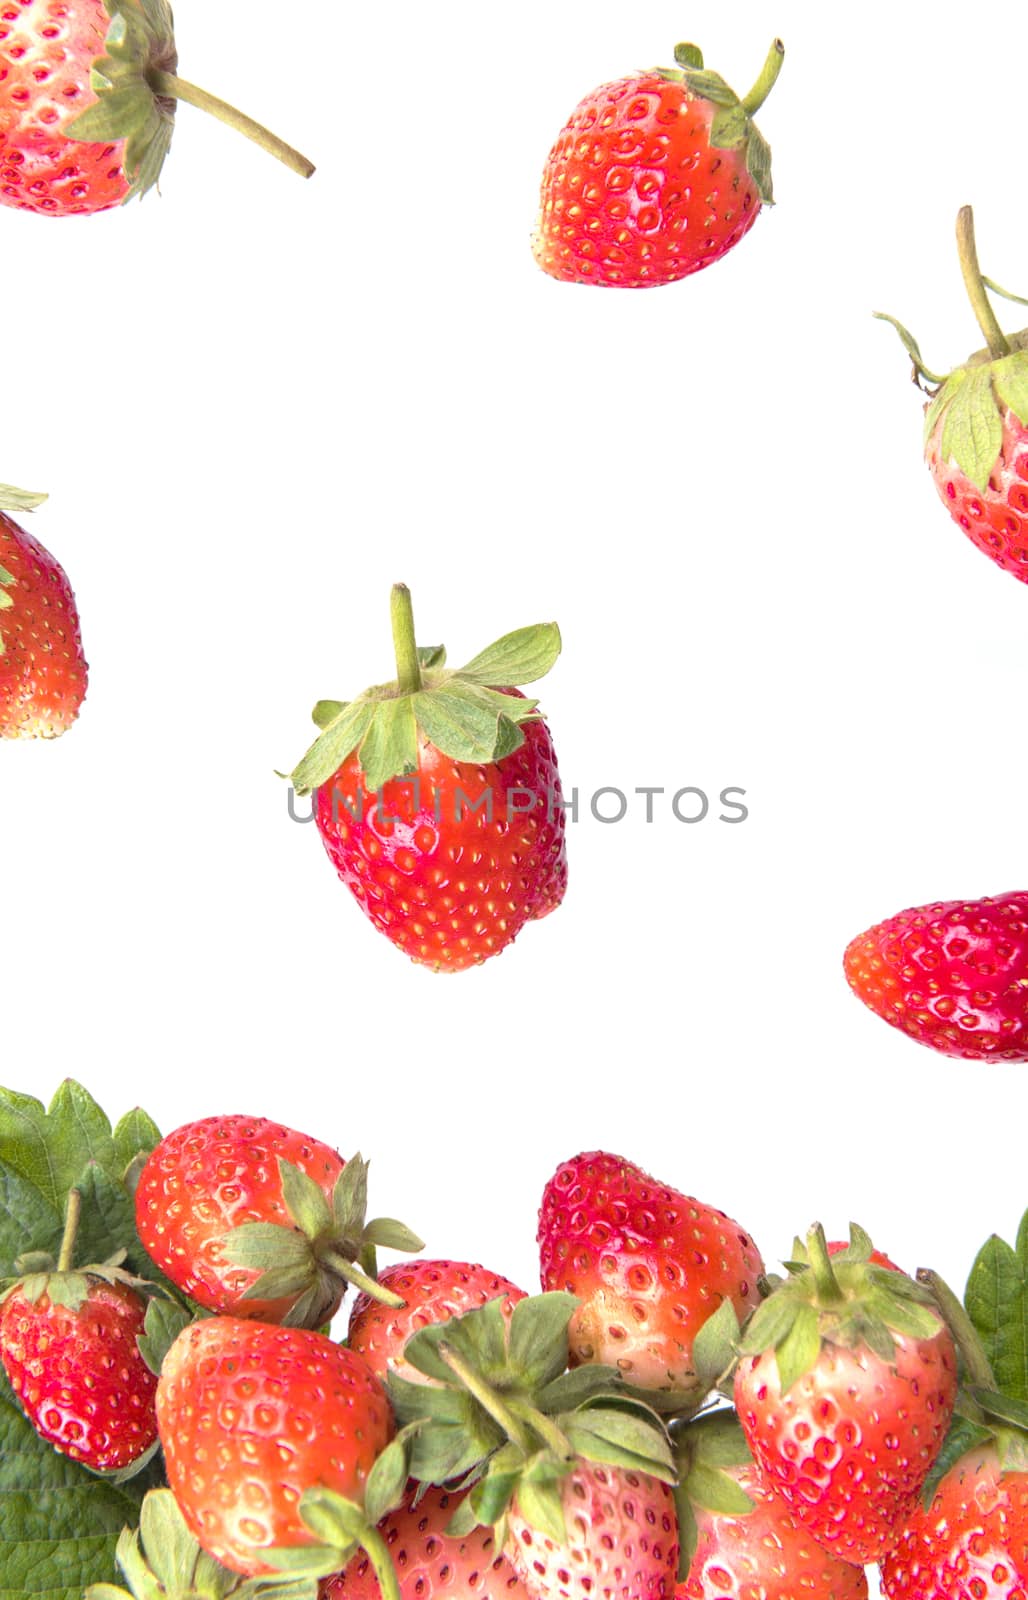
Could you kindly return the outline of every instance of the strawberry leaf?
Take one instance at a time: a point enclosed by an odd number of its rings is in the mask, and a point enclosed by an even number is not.
[[[552,623],[531,626],[514,631],[502,637],[476,656],[454,675],[460,680],[488,687],[519,686],[536,681],[546,675],[555,663],[561,651],[561,638],[557,624]]]
[[[991,366],[965,369],[964,381],[957,387],[944,412],[940,450],[943,459],[953,462],[975,487],[984,491],[998,459],[1002,445],[1003,423],[993,387]]]
[[[797,1314],[789,1331],[776,1349],[776,1357],[782,1393],[786,1393],[799,1379],[813,1367],[819,1356],[821,1343],[817,1312],[813,1306],[803,1305],[798,1308]]]
[[[1006,1394],[1016,1399],[1028,1402],[1028,1216],[1026,1212],[1019,1228],[1015,1247],[1011,1247],[996,1235],[991,1236],[979,1252],[971,1268],[965,1292],[966,1309],[983,1345],[998,1387]]]
[[[46,501],[49,496],[45,493],[38,493],[22,490],[10,485],[0,484],[0,511],[8,511],[27,512],[33,510]],[[13,581],[8,574],[8,581]]]
[[[971,1419],[956,1415],[949,1429],[940,1452],[924,1484],[921,1495],[921,1502],[925,1509],[930,1508],[939,1484],[948,1471],[970,1450],[992,1442],[993,1438],[992,1430]]]
[[[415,770],[418,760],[417,726],[415,720],[419,696],[398,698],[379,702],[360,747],[360,759],[368,790],[376,791],[391,779]]]
[[[726,1298],[715,1313],[707,1319],[700,1329],[693,1344],[692,1362],[700,1388],[707,1392],[716,1388],[734,1362],[740,1333],[738,1318],[732,1301]]]
[[[69,138],[85,142],[114,142],[126,139],[123,165],[130,187],[127,199],[141,195],[156,183],[171,142],[175,110],[175,102],[155,93],[147,77],[151,69],[174,71],[176,60],[171,11],[165,0],[146,0],[129,6],[124,0],[104,0],[110,19],[105,41],[106,54],[92,63],[91,86],[98,99],[67,126]]]
[[[992,367],[993,379],[996,394],[1001,404],[1012,412],[1024,424],[1028,425],[1028,353],[1017,352],[995,362]]]

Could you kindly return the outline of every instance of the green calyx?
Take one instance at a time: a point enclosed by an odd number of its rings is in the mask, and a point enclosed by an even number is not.
[[[537,681],[549,671],[560,653],[561,641],[557,624],[539,624],[505,635],[458,670],[447,669],[444,648],[416,646],[410,591],[400,583],[392,590],[391,615],[397,674],[395,681],[368,689],[351,702],[320,701],[312,714],[321,733],[288,778],[298,795],[306,794],[322,786],[356,750],[367,787],[371,792],[419,767],[419,740],[425,740],[453,761],[478,765],[501,761],[525,743],[524,724],[539,719],[538,700],[507,695],[501,691]]]
[[[171,9],[166,0],[103,0],[110,21],[105,40],[105,54],[93,63],[90,82],[98,101],[68,124],[68,137],[84,142],[125,142],[124,171],[130,188],[125,200],[143,195],[157,183],[171,142],[177,101],[182,100],[210,113],[252,140],[302,176],[310,177],[314,165],[266,129],[222,101],[176,76],[177,57]]]
[[[92,1584],[84,1590],[84,1600],[317,1600],[318,1586],[316,1578],[245,1578],[225,1568],[202,1549],[189,1531],[174,1496],[170,1489],[153,1489],[143,1499],[138,1530],[125,1528],[119,1537],[115,1556],[127,1587],[106,1583]]]
[[[24,491],[9,485],[0,484],[0,512],[27,512],[35,509],[48,498],[47,494]],[[15,603],[8,590],[15,586],[16,578],[0,563],[0,611],[10,609]],[[2,630],[0,630],[0,658],[6,652]]]
[[[924,436],[926,447],[941,425],[940,452],[942,459],[953,463],[975,487],[984,492],[1001,456],[1005,413],[1010,410],[1022,425],[1028,426],[1028,329],[1009,336],[1001,330],[989,298],[989,292],[1024,305],[1027,301],[1006,291],[982,274],[977,258],[972,207],[963,207],[957,218],[958,251],[965,288],[987,345],[946,376],[931,371],[925,366],[917,341],[897,319],[883,313],[873,313],[880,320],[889,322],[897,331],[912,362],[914,381],[931,396],[926,409]]]
[[[796,1240],[793,1259],[786,1264],[788,1274],[749,1319],[738,1346],[740,1354],[758,1356],[773,1349],[783,1394],[815,1366],[824,1344],[854,1349],[863,1345],[888,1364],[895,1359],[895,1335],[922,1341],[936,1337],[943,1324],[928,1289],[899,1272],[871,1263],[872,1242],[864,1231],[853,1224],[848,1249],[833,1257],[829,1255],[820,1223],[809,1231],[805,1245]]]
[[[282,1157],[278,1160],[282,1197],[292,1225],[262,1222],[244,1223],[226,1233],[221,1241],[223,1255],[230,1263],[259,1273],[242,1298],[262,1300],[293,1299],[285,1324],[316,1330],[334,1311],[347,1283],[386,1304],[400,1309],[405,1302],[375,1280],[375,1252],[378,1246],[411,1253],[423,1248],[423,1242],[403,1224],[391,1218],[378,1218],[366,1223],[368,1163],[358,1154],[348,1161],[336,1181],[330,1203],[318,1183]]]
[[[705,69],[702,52],[695,44],[681,43],[675,47],[676,69],[660,69],[660,75],[668,80],[683,83],[692,97],[710,102],[715,108],[710,137],[712,147],[733,150],[744,149],[747,168],[764,204],[773,204],[770,147],[752,120],[770,93],[779,75],[784,59],[784,46],[780,39],[774,39],[758,79],[748,94],[740,98],[718,73]]]
[[[391,1375],[387,1386],[401,1429],[380,1460],[395,1457],[391,1471],[398,1482],[411,1476],[424,1483],[449,1484],[456,1480],[468,1491],[448,1530],[456,1536],[479,1524],[496,1526],[499,1548],[512,1499],[530,1523],[559,1541],[565,1537],[560,1483],[580,1459],[631,1469],[674,1483],[676,1472],[666,1431],[657,1414],[621,1381],[615,1369],[594,1365],[568,1371],[568,1324],[579,1302],[572,1296],[554,1291],[519,1301],[507,1323],[500,1298],[466,1315],[422,1329],[405,1344],[404,1359],[433,1382],[424,1385]]]
[[[311,1542],[288,1547],[272,1547],[261,1552],[264,1561],[281,1573],[283,1580],[314,1582],[342,1570],[361,1547],[367,1554],[377,1579],[382,1600],[402,1600],[399,1582],[387,1544],[377,1528],[379,1521],[402,1502],[405,1483],[398,1484],[390,1470],[393,1458],[384,1461],[381,1455],[366,1480],[364,1506],[326,1488],[316,1487],[306,1491],[299,1502],[299,1516],[312,1535]]]
[[[734,1410],[721,1409],[702,1416],[682,1427],[672,1427],[671,1436],[678,1481],[674,1491],[679,1531],[680,1557],[679,1582],[686,1580],[698,1543],[697,1509],[719,1515],[744,1516],[753,1510],[754,1502],[738,1482],[732,1471],[752,1464],[752,1456]]]
[[[0,1303],[17,1292],[33,1306],[45,1295],[52,1306],[58,1306],[77,1313],[87,1300],[91,1281],[120,1284],[142,1293],[155,1292],[156,1285],[125,1270],[121,1264],[126,1256],[122,1249],[103,1262],[77,1268],[73,1265],[76,1238],[81,1216],[82,1199],[79,1190],[72,1188],[67,1197],[64,1230],[57,1258],[46,1252],[30,1251],[20,1256],[14,1263],[16,1277],[5,1282],[0,1298]]]

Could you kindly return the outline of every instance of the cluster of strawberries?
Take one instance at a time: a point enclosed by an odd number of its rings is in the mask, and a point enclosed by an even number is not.
[[[417,1600],[440,1589],[541,1600],[716,1600],[720,1597],[845,1600],[867,1595],[865,1563],[879,1563],[885,1594],[915,1600],[951,1595],[1021,1597],[1028,1581],[1028,1382],[1010,1350],[1023,1317],[1028,1228],[1021,1226],[1017,1293],[979,1295],[988,1311],[975,1319],[933,1272],[907,1277],[854,1226],[848,1244],[827,1243],[819,1225],[794,1246],[783,1277],[769,1276],[752,1238],[723,1213],[655,1181],[625,1159],[599,1151],[564,1162],[544,1188],[538,1226],[543,1294],[532,1296],[498,1273],[457,1260],[419,1259],[377,1271],[376,1248],[418,1251],[422,1243],[395,1219],[366,1220],[367,1163],[265,1119],[232,1115],[189,1123],[133,1163],[136,1226],[151,1265],[144,1275],[114,1263],[75,1266],[81,1192],[71,1189],[59,1259],[28,1253],[0,1303],[0,1358],[26,1415],[43,1439],[93,1473],[125,1478],[162,1458],[166,1484],[147,1493],[138,1526],[122,1533],[117,1561],[137,1598],[274,1594],[289,1600]],[[349,1284],[358,1289],[342,1344],[325,1332]],[[88,1600],[114,1600],[125,1592],[107,1581],[87,1588]]]

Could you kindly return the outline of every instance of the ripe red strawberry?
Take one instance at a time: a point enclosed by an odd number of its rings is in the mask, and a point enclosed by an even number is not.
[[[170,5],[164,0],[14,0],[0,11],[0,203],[51,216],[91,213],[107,209],[147,190],[157,182],[171,140],[177,99],[187,100],[234,126],[302,175],[309,176],[314,169],[306,159],[235,110],[175,76],[177,61]]]
[[[347,1342],[383,1380],[390,1372],[417,1382],[421,1376],[402,1358],[406,1341],[421,1328],[459,1316],[494,1299],[502,1299],[504,1317],[508,1322],[515,1304],[526,1297],[524,1292],[504,1277],[478,1265],[455,1261],[426,1259],[396,1264],[379,1274],[378,1284],[389,1289],[404,1302],[401,1308],[389,1308],[365,1293],[358,1296],[351,1311]]]
[[[47,498],[0,486],[0,738],[54,738],[67,730],[76,719],[86,692],[88,668],[83,655],[78,613],[72,589],[61,566],[37,540],[3,512],[10,509],[31,510]]]
[[[300,1514],[300,1499],[310,1488],[323,1487],[362,1505],[368,1473],[393,1432],[390,1408],[381,1384],[360,1358],[319,1333],[221,1316],[189,1324],[176,1339],[163,1363],[156,1399],[158,1425],[169,1483],[188,1526],[202,1547],[231,1570],[255,1577],[276,1570],[267,1559],[268,1551],[318,1543]]]
[[[749,1236],[723,1213],[663,1185],[618,1156],[594,1151],[565,1162],[547,1184],[541,1204],[538,1232],[543,1288],[565,1290],[581,1299],[569,1331],[572,1364],[595,1362],[615,1365],[629,1382],[654,1388],[688,1387],[693,1379],[692,1345],[701,1327],[727,1298],[740,1316],[759,1303],[758,1280],[764,1268],[760,1255]]]
[[[882,1561],[882,1592],[893,1600],[1012,1600],[1023,1600],[1028,1592],[1028,1471],[1002,1472],[995,1444],[990,1442],[969,1451],[942,1478],[927,1508],[917,1504],[906,1518],[897,1541]]]
[[[678,1563],[677,1525],[671,1490],[667,1484],[648,1474],[580,1459],[559,1485],[566,1531],[564,1540],[537,1526],[516,1497],[508,1514],[511,1560],[535,1600],[594,1600],[598,1595],[614,1600],[672,1600]]]
[[[1014,892],[975,901],[938,902],[898,913],[853,939],[844,954],[844,968],[852,990],[876,1015],[916,1040],[945,1054],[966,1059],[1028,1061],[1028,891]]]
[[[924,456],[943,504],[978,549],[1021,582],[1028,582],[1028,330],[1007,337],[1001,330],[986,292],[1006,293],[981,274],[975,245],[971,207],[964,207],[957,218],[958,245],[966,286],[987,346],[947,376],[932,373],[924,366],[918,344],[903,326],[890,317],[913,361],[915,378],[932,397],[926,408]]]
[[[505,636],[458,672],[446,670],[443,649],[416,649],[409,592],[398,584],[391,601],[398,681],[369,690],[352,702],[319,702],[314,717],[322,733],[291,776],[297,794],[318,790],[315,819],[335,869],[373,924],[410,958],[437,971],[461,971],[503,951],[528,921],[544,917],[562,901],[567,877],[561,790],[550,732],[536,714],[537,701],[520,696],[512,686],[541,678],[559,654],[560,640],[555,624],[530,628]]]
[[[784,57],[781,42],[776,40],[754,89],[741,101],[717,74],[704,69],[702,54],[694,45],[679,45],[675,50],[676,68],[641,72],[600,86],[580,102],[555,142],[544,169],[534,256],[545,272],[564,281],[633,288],[665,285],[718,261],[751,228],[763,203],[772,203],[770,150],[751,119],[772,89]]]
[[[497,1549],[493,1528],[477,1526],[458,1538],[448,1536],[447,1527],[460,1502],[460,1497],[439,1488],[428,1488],[415,1506],[410,1501],[384,1518],[378,1525],[399,1578],[402,1600],[438,1600],[449,1594],[457,1600],[529,1600],[529,1593],[506,1556]],[[363,1551],[354,1557],[344,1571],[322,1582],[319,1600],[379,1600],[380,1588],[369,1557]]]
[[[401,1225],[382,1218],[365,1225],[366,1165],[358,1155],[348,1164],[322,1142],[264,1118],[231,1115],[202,1119],[173,1130],[150,1153],[140,1175],[135,1198],[138,1234],[151,1257],[177,1287],[209,1311],[317,1327],[334,1315],[349,1281],[398,1305],[398,1297],[378,1288],[356,1262],[366,1247],[381,1244],[400,1249],[420,1248],[421,1242]]]
[[[829,1258],[820,1228],[808,1235],[807,1258],[755,1313],[744,1334],[735,1380],[735,1403],[746,1438],[763,1478],[819,1543],[838,1557],[858,1565],[881,1558],[912,1508],[944,1441],[956,1397],[957,1361],[952,1338],[925,1291],[901,1273],[870,1265],[858,1256]]]
[[[79,1194],[72,1190],[59,1260],[36,1253],[15,1264],[22,1275],[0,1301],[0,1362],[33,1428],[59,1451],[97,1472],[121,1471],[140,1459],[156,1441],[155,1395],[157,1380],[142,1357],[137,1341],[144,1331],[147,1303],[128,1274],[110,1265],[73,1268],[71,1264],[79,1215]]]

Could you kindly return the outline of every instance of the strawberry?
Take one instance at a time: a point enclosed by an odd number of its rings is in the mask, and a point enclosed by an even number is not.
[[[421,1248],[421,1242],[401,1224],[382,1218],[365,1225],[367,1166],[358,1155],[348,1164],[322,1142],[264,1118],[239,1115],[205,1118],[178,1128],[161,1140],[149,1155],[140,1174],[135,1196],[137,1229],[147,1252],[176,1286],[207,1310],[314,1327],[332,1318],[349,1281],[399,1307],[400,1298],[379,1287],[359,1263],[376,1244],[405,1250]]]
[[[1028,1470],[1003,1472],[995,1445],[989,1442],[966,1453],[944,1475],[926,1507],[918,1505],[907,1515],[898,1539],[882,1561],[882,1592],[893,1600],[1013,1600],[1023,1600],[1028,1591]]]
[[[514,1305],[527,1296],[509,1280],[479,1265],[445,1260],[418,1260],[394,1265],[379,1274],[378,1286],[388,1288],[404,1302],[402,1308],[394,1309],[363,1293],[356,1298],[350,1314],[347,1342],[384,1381],[389,1371],[411,1380],[419,1376],[402,1357],[407,1340],[420,1328],[459,1316],[496,1298],[501,1300],[504,1317],[509,1321]]]
[[[875,313],[895,327],[913,361],[915,381],[929,393],[924,430],[924,455],[942,503],[975,546],[1005,571],[1028,583],[1028,330],[1009,336],[1003,333],[988,298],[988,290],[1017,300],[980,273],[971,207],[964,207],[957,217],[957,241],[965,284],[987,346],[946,376],[930,372],[924,365],[916,339],[894,318]]]
[[[447,1593],[461,1598],[475,1596],[480,1600],[528,1600],[528,1592],[506,1556],[497,1548],[493,1529],[477,1526],[460,1538],[449,1537],[447,1528],[460,1503],[460,1496],[432,1487],[415,1500],[413,1496],[378,1525],[399,1577],[402,1600],[427,1600]],[[379,1600],[380,1591],[371,1561],[363,1552],[354,1557],[344,1571],[322,1582],[319,1600]]]
[[[4,512],[8,510],[31,510],[47,498],[0,485],[0,738],[53,738],[65,732],[77,718],[87,688],[87,665],[83,655],[79,619],[73,592],[63,569],[36,539]]]
[[[570,1325],[571,1364],[597,1362],[614,1364],[630,1382],[652,1388],[689,1388],[696,1382],[691,1353],[697,1333],[726,1298],[740,1315],[759,1302],[758,1280],[763,1270],[761,1255],[747,1234],[725,1214],[660,1183],[621,1157],[596,1151],[565,1162],[545,1186],[538,1228],[543,1288],[567,1290],[581,1301]]]
[[[144,1331],[147,1304],[135,1279],[112,1263],[74,1269],[71,1264],[80,1212],[80,1193],[70,1191],[66,1224],[58,1261],[37,1253],[22,1258],[15,1266],[23,1275],[7,1289],[0,1305],[0,1360],[14,1391],[34,1429],[57,1450],[97,1472],[123,1471],[144,1458],[156,1441],[155,1395],[157,1380],[144,1360],[137,1341]]]
[[[676,1590],[676,1600],[793,1600],[866,1600],[868,1589],[863,1568],[841,1561],[821,1548],[791,1513],[786,1503],[770,1492],[756,1470],[735,1414],[721,1409],[690,1424],[675,1437],[675,1458],[681,1475],[675,1494],[685,1570]]]
[[[278,1552],[319,1545],[318,1536],[304,1517],[303,1498],[309,1489],[328,1489],[360,1508],[371,1468],[393,1433],[389,1405],[380,1382],[360,1358],[317,1332],[216,1316],[184,1327],[163,1361],[156,1397],[157,1419],[169,1483],[189,1530],[205,1550],[231,1570],[253,1577],[277,1570]]]
[[[544,917],[562,901],[567,879],[562,801],[553,743],[533,701],[516,693],[513,686],[543,677],[559,654],[560,638],[555,624],[529,628],[505,636],[459,671],[446,670],[443,648],[416,649],[409,590],[397,584],[391,602],[398,681],[368,690],[352,702],[319,702],[313,717],[322,732],[290,778],[297,795],[317,790],[316,819],[323,843],[338,873],[373,924],[414,961],[440,971],[458,971],[480,963],[507,947],[528,921]]]
[[[681,279],[719,260],[751,229],[762,204],[772,204],[770,149],[751,120],[777,80],[784,48],[776,39],[757,83],[742,101],[717,74],[704,69],[701,51],[684,43],[675,49],[676,68],[640,72],[601,86],[581,100],[551,149],[542,178],[539,219],[532,247],[538,265],[552,277],[571,282],[634,288],[657,286]]]
[[[52,217],[99,212],[145,192],[157,182],[171,141],[177,99],[185,100],[233,126],[305,177],[315,170],[305,158],[245,116],[176,75],[177,55],[168,0],[14,0],[0,11],[0,203]]]
[[[945,1054],[971,1060],[1028,1061],[1028,891],[1015,892],[974,901],[937,902],[898,913],[853,939],[844,954],[844,970],[853,991],[876,1015],[916,1040]]]
[[[764,1481],[819,1543],[836,1556],[856,1565],[878,1559],[895,1539],[898,1527],[912,1508],[943,1443],[955,1403],[957,1362],[953,1339],[927,1291],[899,1272],[870,1264],[870,1242],[862,1233],[848,1250],[829,1258],[822,1230],[814,1228],[790,1265],[791,1274],[753,1315],[741,1340],[734,1390],[739,1419]]]

